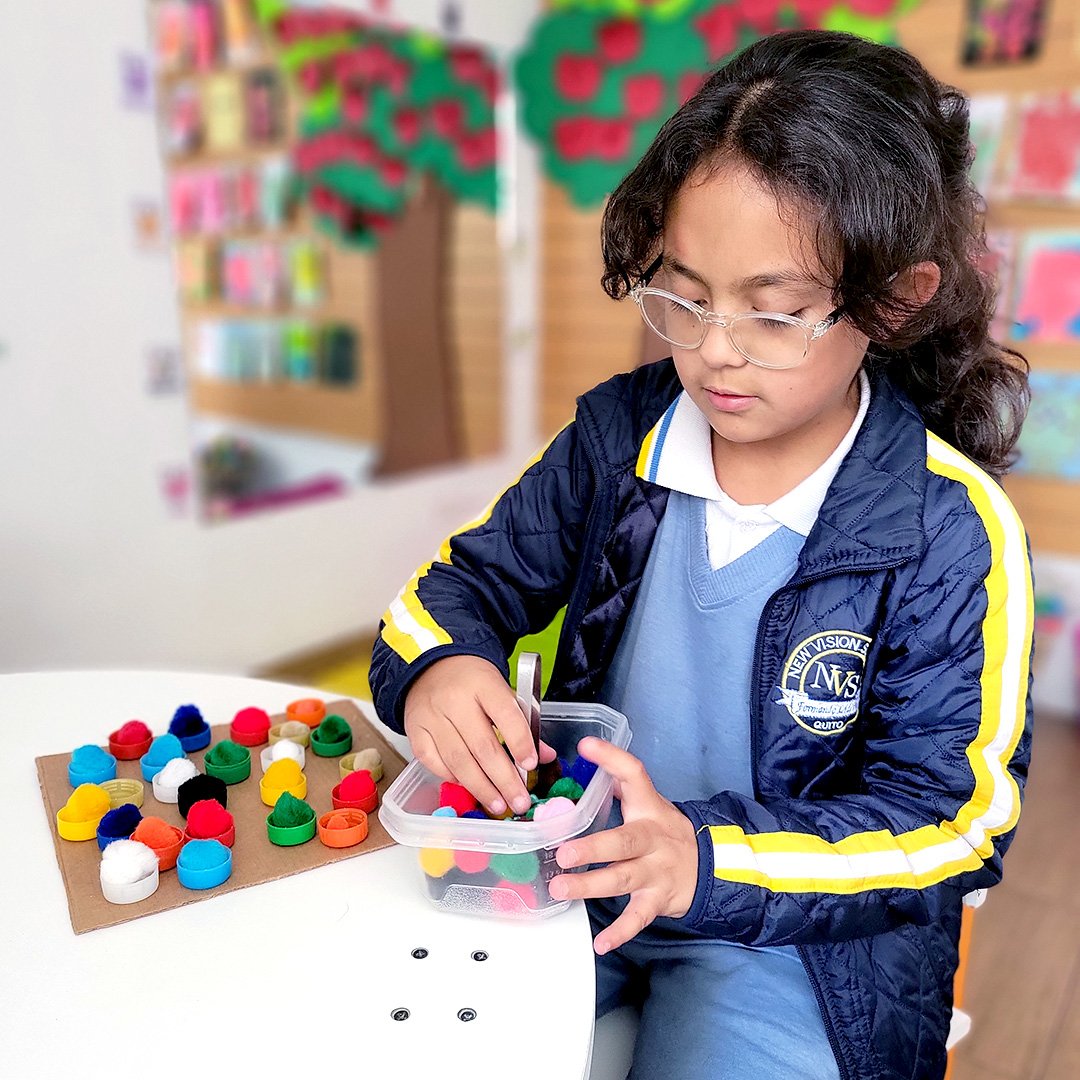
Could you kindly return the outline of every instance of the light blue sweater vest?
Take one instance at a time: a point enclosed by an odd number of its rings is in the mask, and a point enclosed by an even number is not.
[[[628,716],[633,734],[631,752],[643,762],[657,790],[671,801],[704,800],[725,789],[753,797],[749,706],[752,664],[759,618],[769,596],[792,577],[805,537],[783,526],[735,561],[714,571],[708,559],[704,500],[673,491],[653,544],[640,590],[602,689],[601,700]]]

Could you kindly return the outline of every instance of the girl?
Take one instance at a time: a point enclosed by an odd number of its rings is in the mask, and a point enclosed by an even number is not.
[[[450,538],[389,607],[373,655],[372,684],[381,717],[408,735],[416,754],[433,772],[466,785],[495,813],[528,805],[518,774],[492,733],[496,726],[523,768],[536,764],[527,729],[504,678],[511,649],[568,605],[548,696],[556,700],[601,700],[629,715],[635,756],[590,738],[578,749],[616,777],[622,821],[559,849],[560,867],[604,866],[553,880],[552,895],[587,898],[596,933],[598,1015],[627,1000],[642,1009],[632,1077],[938,1078],[944,1074],[962,896],[996,882],[1017,822],[1030,745],[1031,585],[1025,532],[995,479],[1008,463],[1027,404],[1026,364],[988,338],[992,289],[975,268],[983,243],[978,196],[970,184],[967,103],[906,53],[833,32],[781,33],[752,45],[721,69],[673,116],[610,200],[603,221],[604,286],[613,297],[631,296],[648,325],[671,345],[672,358],[613,379],[580,398],[575,419],[480,518]]]

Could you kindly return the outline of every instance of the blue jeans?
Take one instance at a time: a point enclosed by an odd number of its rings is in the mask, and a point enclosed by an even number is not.
[[[623,1004],[635,1005],[641,1016],[629,1080],[772,1080],[838,1080],[839,1073],[810,981],[794,947],[753,949],[685,933],[674,921],[662,919],[619,949],[596,959],[596,1018]],[[594,935],[612,920],[623,905],[617,901],[587,901]]]

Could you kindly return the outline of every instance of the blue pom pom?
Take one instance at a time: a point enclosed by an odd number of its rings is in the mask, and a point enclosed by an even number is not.
[[[594,762],[589,761],[583,757],[579,756],[570,768],[568,775],[579,784],[583,789],[587,787],[598,767]]]
[[[129,838],[142,819],[142,815],[140,811],[134,804],[126,803],[109,811],[104,815],[99,823],[97,831],[98,846],[102,851],[110,843],[115,840]]]
[[[455,818],[458,816],[456,810],[450,806],[441,806],[432,812],[431,816],[442,817],[450,817]]]
[[[484,820],[488,820],[488,815],[482,811],[477,809],[468,811],[461,815],[464,818],[468,818]]]
[[[569,775],[571,766],[567,759],[558,756],[557,760],[560,768],[560,775],[564,777]]]
[[[194,704],[186,704],[177,708],[169,726],[169,732],[177,737],[182,738],[200,733],[205,728],[205,722],[200,710]]]

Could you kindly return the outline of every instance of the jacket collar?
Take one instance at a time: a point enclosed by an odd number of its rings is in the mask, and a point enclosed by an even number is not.
[[[851,448],[834,476],[800,557],[800,576],[809,576],[849,568],[866,568],[903,562],[921,555],[926,543],[921,517],[926,484],[926,428],[915,407],[883,377],[873,377],[869,410]],[[654,482],[660,455],[677,406],[677,397],[639,443],[634,469],[639,478]]]

